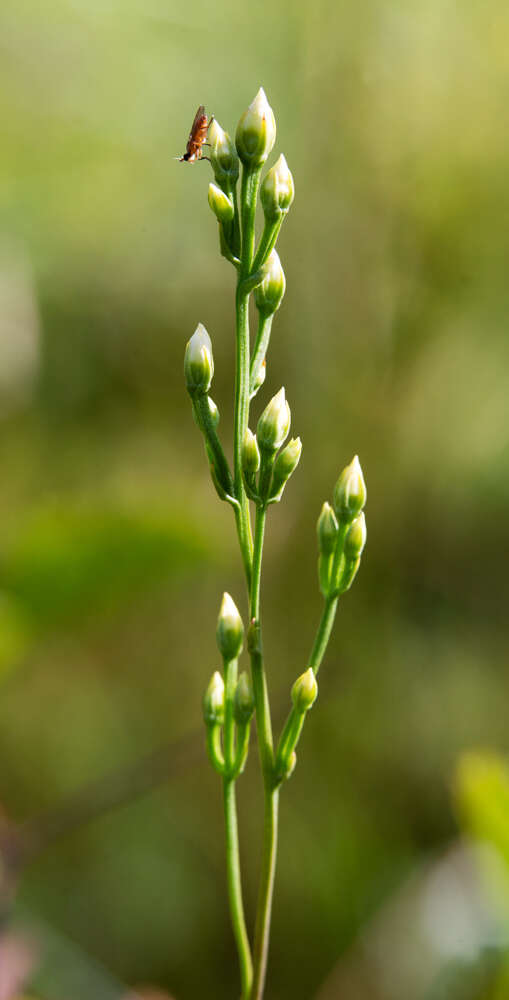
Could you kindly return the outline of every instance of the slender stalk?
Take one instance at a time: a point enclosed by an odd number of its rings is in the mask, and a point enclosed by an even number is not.
[[[274,886],[277,846],[278,822],[279,789],[271,787],[266,785],[265,798],[264,829],[264,841],[261,878],[255,931],[254,964],[253,982],[250,996],[250,1000],[260,1000],[263,996],[267,964],[273,892]]]
[[[260,613],[260,591],[261,567],[266,511],[263,506],[259,506],[256,513],[252,579],[251,584],[250,613],[256,633],[250,649],[258,739],[265,791],[262,866],[255,931],[253,985],[249,1000],[262,1000],[267,963],[277,847],[278,809],[279,796],[278,789],[274,787],[274,758],[271,719],[261,642]]]
[[[230,911],[233,931],[236,943],[240,967],[242,993],[241,1000],[249,1000],[252,980],[252,962],[243,906],[241,881],[235,787],[235,778],[223,777],[223,795],[225,820],[227,875]]]
[[[251,360],[250,371],[250,394],[254,389],[254,384],[258,375],[259,369],[266,355],[269,343],[273,318],[273,314],[267,315],[260,314],[257,335],[254,343]]]
[[[316,634],[313,646],[308,662],[308,667],[312,667],[315,674],[317,674],[327,647],[334,623],[338,601],[338,597],[330,597],[325,600],[324,608]]]
[[[239,508],[235,511],[238,537],[248,588],[250,588],[253,545],[248,500],[243,483],[241,459],[243,441],[248,424],[249,410],[249,371],[250,367],[249,350],[249,316],[248,311],[249,295],[241,292],[238,286],[236,298],[236,337],[237,341],[234,427],[234,481],[235,495],[239,503]]]

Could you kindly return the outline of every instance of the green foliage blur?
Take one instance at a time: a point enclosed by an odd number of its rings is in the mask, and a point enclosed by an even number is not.
[[[509,354],[508,187],[509,6],[500,0],[385,0],[240,3],[162,0],[3,0],[0,10],[0,718],[0,832],[63,808],[79,792],[91,812],[36,850],[12,893],[7,855],[3,863],[4,935],[28,948],[30,959],[18,991],[43,1000],[119,1000],[138,984],[140,996],[219,1000],[237,995],[237,968],[226,903],[220,787],[202,748],[201,695],[218,661],[213,632],[221,595],[227,589],[245,614],[246,604],[231,510],[217,500],[183,384],[183,347],[200,320],[212,336],[215,361],[214,392],[225,442],[230,447],[233,403],[233,269],[218,255],[216,223],[207,205],[209,164],[178,164],[196,108],[202,102],[229,132],[262,84],[279,124],[275,155],[284,152],[295,180],[296,197],[278,243],[288,291],[274,323],[266,383],[254,403],[252,426],[270,397],[284,383],[304,455],[280,505],[270,509],[263,580],[267,665],[280,725],[288,707],[290,685],[303,670],[321,608],[316,571],[315,522],[341,468],[358,452],[368,485],[368,543],[357,582],[342,604],[293,778],[282,794],[281,834],[267,1000],[504,1000],[509,928],[491,894],[476,882],[451,789],[459,755],[480,747],[508,753]],[[239,791],[246,901],[250,923],[255,909],[261,823],[259,777],[254,746]],[[125,794],[107,799],[101,780],[121,781]],[[154,754],[163,748],[169,767],[153,779]],[[487,805],[497,798],[497,782],[487,784]]]

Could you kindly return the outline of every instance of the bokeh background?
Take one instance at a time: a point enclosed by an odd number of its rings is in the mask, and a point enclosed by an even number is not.
[[[254,417],[284,383],[304,455],[282,505],[271,510],[266,548],[263,607],[270,685],[278,721],[285,715],[290,684],[303,667],[321,609],[316,576],[315,521],[340,469],[358,451],[369,484],[368,545],[358,581],[343,603],[293,777],[283,794],[280,849],[267,1000],[504,1000],[509,994],[506,953],[509,939],[508,623],[509,487],[508,194],[509,7],[500,0],[383,0],[240,3],[162,0],[3,0],[0,11],[0,764],[2,916],[0,995],[56,1000],[237,996],[237,971],[225,896],[220,788],[204,756],[200,700],[217,660],[213,629],[223,589],[246,607],[231,510],[216,499],[182,382],[183,349],[199,320],[212,335],[216,365],[213,389],[225,442],[231,446],[233,354],[233,271],[218,254],[216,224],[207,206],[208,164],[178,165],[196,107],[203,102],[229,132],[262,84],[278,119],[277,155],[284,151],[295,179],[296,199],[278,242],[288,290],[274,327],[266,384],[254,404]],[[258,871],[262,800],[255,752],[239,788],[246,905],[252,922]]]

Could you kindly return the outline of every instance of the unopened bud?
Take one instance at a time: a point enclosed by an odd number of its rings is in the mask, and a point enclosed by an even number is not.
[[[235,141],[238,154],[244,165],[248,167],[262,166],[273,148],[276,136],[276,126],[274,114],[267,100],[264,91],[261,87],[255,98],[241,117],[237,128]]]
[[[210,725],[223,724],[224,720],[224,682],[220,673],[217,670],[213,675],[206,690],[203,700],[203,712],[205,724]]]
[[[277,161],[264,178],[260,191],[260,197],[266,220],[274,222],[287,213],[294,199],[294,185],[293,178],[283,154],[281,154]]]
[[[256,474],[260,466],[260,454],[256,438],[250,429],[246,428],[242,449],[242,466],[244,473],[248,476]]]
[[[257,308],[263,315],[268,316],[272,315],[279,307],[285,293],[286,283],[284,272],[277,252],[274,248],[268,258],[266,264],[266,273],[263,280],[256,288],[254,292],[254,297]]]
[[[237,685],[235,690],[233,712],[235,721],[238,725],[246,725],[252,717],[254,710],[254,699],[251,681],[246,673],[242,672],[239,677]]]
[[[206,393],[210,387],[214,371],[214,367],[211,340],[204,326],[199,322],[195,332],[188,342],[185,350],[184,369],[187,390],[192,395]]]
[[[250,398],[253,398],[257,393],[265,381],[266,375],[266,361],[264,357],[262,362],[258,365],[250,383]]]
[[[233,203],[229,197],[215,184],[210,182],[208,192],[208,199],[209,205],[219,222],[225,224],[230,223],[234,216],[234,208]]]
[[[257,439],[261,448],[274,452],[282,445],[289,432],[291,418],[290,409],[285,397],[284,386],[271,400],[263,412],[258,422],[257,429]]]
[[[271,487],[271,494],[275,496],[280,492],[298,464],[301,456],[302,448],[300,437],[295,439],[291,439],[278,455],[275,462]]]
[[[224,660],[229,661],[237,658],[242,648],[244,631],[241,617],[235,604],[229,594],[224,593],[217,622],[216,635],[217,644]]]
[[[212,424],[214,429],[218,427],[220,416],[219,411],[217,406],[210,396],[208,398],[209,413]]]
[[[341,473],[334,489],[333,504],[337,519],[345,522],[350,522],[359,514],[365,505],[367,495],[366,488],[358,456],[355,456],[352,461]]]
[[[236,183],[239,173],[239,163],[234,144],[228,135],[214,118],[208,130],[208,140],[210,144],[210,158],[216,181],[222,186],[232,186]]]
[[[324,502],[317,524],[318,544],[320,553],[326,556],[331,555],[334,549],[338,532],[338,524],[333,510],[328,502]]]
[[[291,691],[292,702],[297,713],[303,714],[311,708],[317,696],[318,688],[316,678],[312,668],[310,666],[295,682]]]
[[[360,557],[364,548],[366,540],[366,525],[364,512],[361,512],[353,521],[346,536],[344,546],[344,551],[345,559],[353,561]]]

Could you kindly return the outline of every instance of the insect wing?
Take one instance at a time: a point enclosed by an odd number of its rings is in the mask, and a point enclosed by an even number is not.
[[[198,108],[194,118],[191,130],[189,135],[189,139],[193,138],[199,125],[201,121],[205,116],[205,108],[202,104]]]

